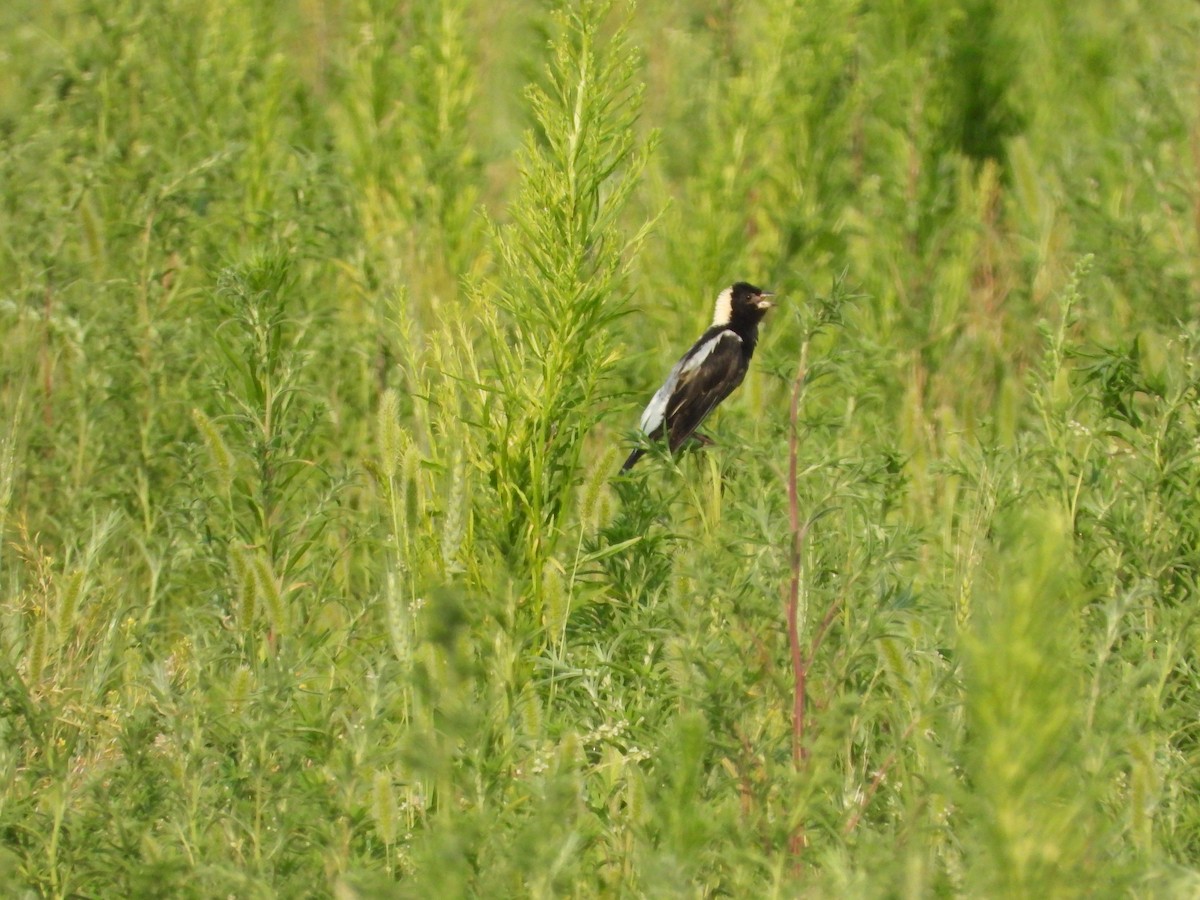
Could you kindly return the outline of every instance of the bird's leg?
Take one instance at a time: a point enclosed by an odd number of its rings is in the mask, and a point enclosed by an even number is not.
[[[715,443],[714,439],[696,430],[691,437],[701,446],[707,446],[714,445]]]

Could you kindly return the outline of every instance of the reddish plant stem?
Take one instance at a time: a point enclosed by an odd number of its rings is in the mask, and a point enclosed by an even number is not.
[[[787,628],[793,678],[792,762],[798,772],[806,768],[809,752],[806,736],[807,702],[807,685],[810,668],[821,645],[841,606],[840,598],[830,604],[812,636],[806,651],[802,645],[799,609],[800,582],[803,563],[802,549],[810,523],[801,521],[798,487],[799,407],[806,381],[808,342],[802,348],[800,364],[793,384],[790,406],[789,456],[787,486],[791,540],[790,555],[790,579],[785,595]],[[796,827],[789,839],[789,852],[796,857],[808,844],[802,824]]]
[[[798,578],[793,574],[787,612],[787,622],[794,681],[793,714],[793,761],[799,767],[807,758],[807,751],[804,741],[804,724],[807,670],[800,645],[797,620],[798,610]]]
[[[787,485],[791,539],[790,558],[791,576],[786,597],[787,627],[793,674],[793,703],[792,748],[793,762],[798,772],[806,765],[807,747],[805,741],[805,721],[808,666],[801,647],[799,613],[799,598],[803,543],[808,524],[801,525],[798,492],[798,417],[800,400],[805,382],[808,342],[802,348],[800,364],[794,381],[790,405],[789,461]],[[808,843],[803,823],[798,823],[789,838],[789,854],[796,860]]]
[[[803,561],[800,555],[804,542],[804,528],[800,527],[800,502],[797,478],[799,447],[798,427],[800,408],[800,394],[804,387],[804,377],[809,367],[804,364],[810,346],[806,342],[800,353],[800,366],[792,386],[792,401],[790,411],[791,430],[787,442],[787,509],[792,535],[791,569],[792,576],[787,595],[787,641],[792,653],[793,694],[792,699],[792,761],[799,767],[805,758],[804,739],[804,697],[807,672],[800,643],[799,611],[800,607],[800,565]]]
[[[53,303],[53,293],[51,287],[48,283],[44,290],[43,305],[43,320],[44,324],[42,342],[40,349],[43,389],[43,398],[42,411],[44,423],[47,428],[53,427],[52,397],[53,393],[53,368],[51,344],[51,323]]]
[[[799,621],[799,595],[803,540],[807,527],[801,525],[798,492],[798,418],[800,399],[805,382],[808,342],[802,348],[800,364],[793,385],[790,404],[789,461],[787,483],[791,540],[790,564],[791,574],[787,599],[787,628],[794,682],[792,742],[794,762],[798,769],[807,757],[807,750],[804,741],[804,728],[807,668],[800,640]]]

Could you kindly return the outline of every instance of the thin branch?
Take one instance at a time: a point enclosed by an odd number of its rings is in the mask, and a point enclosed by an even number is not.
[[[843,829],[843,834],[848,835],[855,829],[886,776],[898,759],[899,747],[905,744],[915,728],[918,720],[914,719],[907,727],[898,742],[898,746],[875,772],[854,813],[847,821]]]
[[[808,525],[801,526],[798,491],[798,422],[800,401],[805,383],[807,368],[808,341],[802,346],[800,363],[793,384],[790,406],[789,460],[787,484],[791,538],[790,564],[791,574],[787,599],[787,627],[794,682],[793,711],[793,761],[799,767],[807,757],[804,741],[804,722],[807,667],[800,641],[799,612],[799,593],[802,563],[802,548]]]
[[[802,565],[802,548],[809,524],[801,525],[798,490],[798,429],[799,407],[807,371],[808,340],[802,346],[800,362],[793,386],[790,405],[789,463],[787,484],[791,538],[790,568],[791,574],[786,600],[788,637],[793,671],[793,718],[792,737],[793,763],[798,771],[804,767],[808,755],[804,737],[805,708],[808,666],[801,648],[799,614],[799,596]],[[789,838],[789,853],[795,859],[808,844],[803,824],[799,822]]]

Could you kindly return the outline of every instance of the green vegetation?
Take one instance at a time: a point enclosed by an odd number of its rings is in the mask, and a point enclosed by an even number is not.
[[[1194,897],[1200,887],[1200,6],[1184,0],[1140,4],[742,0],[505,2],[15,0],[0,7],[0,744],[0,893],[14,897],[415,896]],[[745,278],[780,294],[746,383],[709,424],[717,445],[617,474],[643,403],[708,320],[718,289]]]

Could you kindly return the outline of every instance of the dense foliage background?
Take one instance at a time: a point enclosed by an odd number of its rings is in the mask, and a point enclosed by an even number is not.
[[[1200,888],[1200,11],[1195,2],[644,0],[638,6],[462,0],[162,0],[9,0],[0,7],[0,875],[4,896],[1196,896]],[[671,460],[659,453],[617,479],[642,404],[708,320],[716,291],[742,278],[780,293],[748,380],[710,423],[716,446]]]

